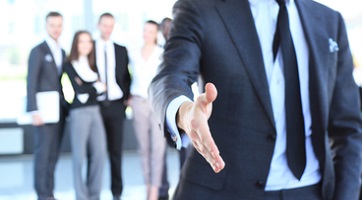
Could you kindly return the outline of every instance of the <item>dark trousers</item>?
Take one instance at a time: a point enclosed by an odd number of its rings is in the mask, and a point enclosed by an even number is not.
[[[360,190],[360,195],[359,195],[359,199],[358,200],[362,200],[362,186]],[[361,102],[362,103],[362,102]],[[362,105],[362,104],[361,104]]]
[[[45,200],[49,197],[53,197],[54,183],[54,174],[55,168],[59,155],[61,148],[61,144],[63,136],[64,124],[64,118],[61,111],[60,122],[55,124],[48,124],[41,126],[35,128],[35,135],[34,158],[34,186],[39,200]]]
[[[168,198],[169,195],[168,192],[170,186],[168,181],[167,170],[167,147],[164,154],[163,170],[162,177],[161,187],[159,189],[159,197],[166,198]]]
[[[159,189],[159,197],[165,198],[169,196],[168,193],[169,187],[170,187],[167,176],[167,159],[166,161],[167,153],[167,147],[166,149],[164,159],[164,164],[163,168],[162,181],[161,187]],[[181,170],[183,165],[190,150],[188,150],[192,147],[185,148],[183,147],[177,152],[179,153],[179,157],[180,169]]]
[[[114,196],[118,196],[121,195],[123,189],[122,174],[121,175],[122,167],[122,161],[123,125],[125,113],[125,107],[122,100],[117,100],[115,101],[111,101],[108,106],[100,102],[101,108],[101,112],[106,132],[107,146],[110,159],[111,177],[111,191]]]
[[[360,102],[361,108],[360,106],[360,111],[362,111],[362,87],[358,87],[359,89],[360,98]],[[362,186],[360,192],[359,200],[362,200]]]
[[[274,191],[266,191],[264,196],[264,200],[323,200],[321,189],[321,184],[317,184],[313,185],[299,188]]]

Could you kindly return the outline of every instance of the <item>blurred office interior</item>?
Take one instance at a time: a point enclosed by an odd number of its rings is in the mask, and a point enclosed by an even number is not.
[[[32,171],[24,168],[31,168],[31,157],[33,141],[31,126],[20,126],[16,124],[16,117],[25,110],[27,62],[29,53],[32,47],[44,40],[45,34],[45,15],[50,11],[59,11],[64,17],[63,31],[60,40],[61,46],[69,53],[73,35],[77,30],[84,29],[89,30],[95,38],[99,37],[96,28],[98,18],[101,13],[108,12],[112,13],[116,19],[116,24],[112,37],[116,42],[129,48],[137,47],[141,44],[143,23],[150,19],[160,22],[165,17],[172,17],[172,7],[176,0],[0,0],[0,91],[1,95],[0,102],[0,200],[6,200],[10,194],[3,195],[8,191],[17,188],[13,193],[21,193],[21,186],[14,179],[13,173],[21,176],[19,180],[31,181]],[[357,5],[356,0],[316,0],[341,12],[346,22],[351,49],[355,63],[355,79],[358,84],[362,85],[362,7]],[[127,119],[125,130],[125,159],[133,160],[127,164],[134,164],[138,167],[139,163],[133,161],[138,159],[135,150],[137,145],[132,131],[131,119]],[[60,170],[67,166],[65,173],[69,170],[69,143],[65,142],[64,147],[64,160],[60,160]],[[177,153],[171,150],[169,161],[171,163],[177,162]],[[173,188],[177,181],[177,171],[171,171]],[[32,182],[21,183],[26,186],[27,190],[31,190]],[[57,171],[58,177],[67,177],[61,175],[61,171]],[[128,167],[130,173],[135,168]],[[139,177],[140,184],[141,186],[143,178]],[[164,42],[160,36],[160,45]],[[64,180],[71,182],[68,178]],[[11,199],[16,199],[14,195]],[[174,166],[178,170],[177,165]],[[22,199],[22,196],[17,198]]]

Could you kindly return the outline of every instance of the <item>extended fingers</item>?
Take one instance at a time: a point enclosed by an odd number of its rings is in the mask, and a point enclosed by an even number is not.
[[[190,138],[195,148],[206,160],[211,166],[216,173],[217,173],[223,169],[225,165],[224,162],[219,153],[219,151],[212,137],[207,124],[207,123],[203,124],[199,124],[204,122],[202,121],[193,121],[192,126],[193,124],[193,130],[191,134],[190,133]]]
[[[191,108],[191,114],[187,121],[187,125],[189,131],[187,132],[195,148],[206,160],[217,174],[220,171],[224,168],[225,164],[223,160],[220,155],[218,148],[215,143],[210,132],[208,122],[208,118],[210,117],[212,110],[212,104],[215,100],[217,96],[217,91],[215,86],[211,83],[207,83],[205,86],[205,92],[199,96],[194,104],[189,104],[193,107],[188,107],[184,103],[180,110],[181,115],[184,108]],[[182,124],[181,122],[178,124]]]

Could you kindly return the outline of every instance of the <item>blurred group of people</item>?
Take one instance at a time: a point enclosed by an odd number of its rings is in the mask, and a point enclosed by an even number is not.
[[[101,37],[94,39],[88,30],[80,30],[75,32],[69,55],[59,46],[58,39],[63,29],[63,16],[57,12],[50,12],[46,17],[46,28],[48,35],[44,41],[32,49],[29,58],[27,82],[27,111],[32,113],[32,123],[35,127],[34,173],[35,183],[35,189],[39,200],[48,200],[55,199],[53,194],[54,184],[54,171],[59,155],[65,124],[69,124],[74,176],[74,186],[77,200],[96,200],[100,198],[104,165],[108,154],[110,162],[111,180],[111,190],[114,200],[119,200],[121,196],[123,187],[122,178],[122,150],[123,124],[126,106],[132,106],[134,131],[139,145],[139,150],[144,178],[147,188],[147,200],[168,199],[169,186],[167,178],[166,153],[166,143],[148,99],[148,88],[157,71],[164,50],[157,42],[157,37],[161,26],[166,41],[171,19],[165,17],[160,26],[156,21],[149,20],[144,24],[143,37],[143,46],[129,52],[126,47],[119,45],[112,41],[111,36],[115,22],[114,16],[109,13],[103,13],[99,18],[97,26]],[[46,123],[41,117],[37,104],[37,93],[46,91],[58,91],[60,106],[59,108],[60,116],[58,123]],[[73,101],[67,102],[64,97],[61,80],[65,76],[69,79],[74,91]],[[86,177],[82,177],[84,165],[87,169]]]
[[[190,142],[194,148],[188,152],[173,199],[180,200],[358,200],[361,188],[362,160],[362,122],[358,89],[352,75],[353,62],[344,21],[340,13],[312,0],[278,0],[272,1],[240,0],[179,0],[174,5],[172,27],[164,49],[157,45],[158,23],[148,20],[144,26],[144,45],[128,54],[126,48],[114,44],[109,38],[114,24],[113,16],[105,12],[97,22],[102,37],[94,42],[87,31],[76,32],[69,59],[65,59],[65,54],[56,43],[61,31],[63,17],[58,13],[50,13],[47,18],[48,37],[45,42],[34,48],[30,54],[28,81],[28,108],[33,114],[33,124],[37,126],[35,157],[35,186],[40,199],[53,199],[53,176],[64,120],[56,124],[44,124],[37,113],[35,92],[54,90],[62,94],[59,80],[63,70],[70,77],[76,96],[70,107],[70,131],[72,142],[77,199],[98,199],[100,190],[99,182],[107,147],[110,156],[112,176],[112,193],[117,200],[123,189],[120,170],[122,123],[125,106],[131,105],[134,112],[134,129],[137,136],[147,190],[147,200],[153,200],[162,196],[165,168],[165,142],[162,133],[169,144],[181,150]],[[86,157],[88,169],[86,184],[80,180],[80,169]],[[195,98],[192,86],[196,81],[204,91]],[[67,115],[60,111],[61,117]],[[127,68],[129,61],[132,67]]]

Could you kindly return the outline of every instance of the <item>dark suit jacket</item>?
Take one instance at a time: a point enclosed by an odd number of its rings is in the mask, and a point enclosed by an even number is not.
[[[115,53],[116,73],[116,81],[123,93],[123,100],[127,100],[130,94],[130,89],[131,79],[130,74],[128,69],[129,59],[128,55],[127,50],[126,48],[115,43],[114,44]]]
[[[205,82],[213,82],[218,90],[218,97],[213,105],[213,112],[209,120],[210,129],[226,165],[224,170],[216,175],[202,156],[193,150],[184,166],[178,188],[175,194],[175,199],[240,200],[262,199],[274,148],[276,132],[268,86],[262,54],[251,11],[247,0],[180,0],[174,6],[174,19],[169,40],[164,55],[164,61],[160,67],[160,72],[155,78],[151,86],[150,93],[156,113],[161,113],[161,121],[165,121],[165,111],[169,102],[182,94],[192,99],[191,84],[196,81],[199,74]],[[309,77],[312,124],[312,142],[315,153],[320,163],[322,179],[322,193],[325,200],[337,199],[342,200],[357,199],[360,187],[362,142],[361,120],[357,88],[352,76],[353,65],[344,23],[341,14],[311,0],[295,0],[300,15],[310,54]],[[339,44],[339,52],[329,52],[329,37]],[[167,129],[162,127],[169,142],[173,143]]]
[[[31,50],[28,62],[27,88],[27,111],[32,111],[37,110],[36,95],[37,92],[48,91],[59,91],[61,104],[65,103],[61,85],[60,80],[61,74],[59,74],[54,58],[47,43],[45,41],[35,47]],[[66,51],[62,50],[63,58],[63,64],[65,59],[65,52]]]

